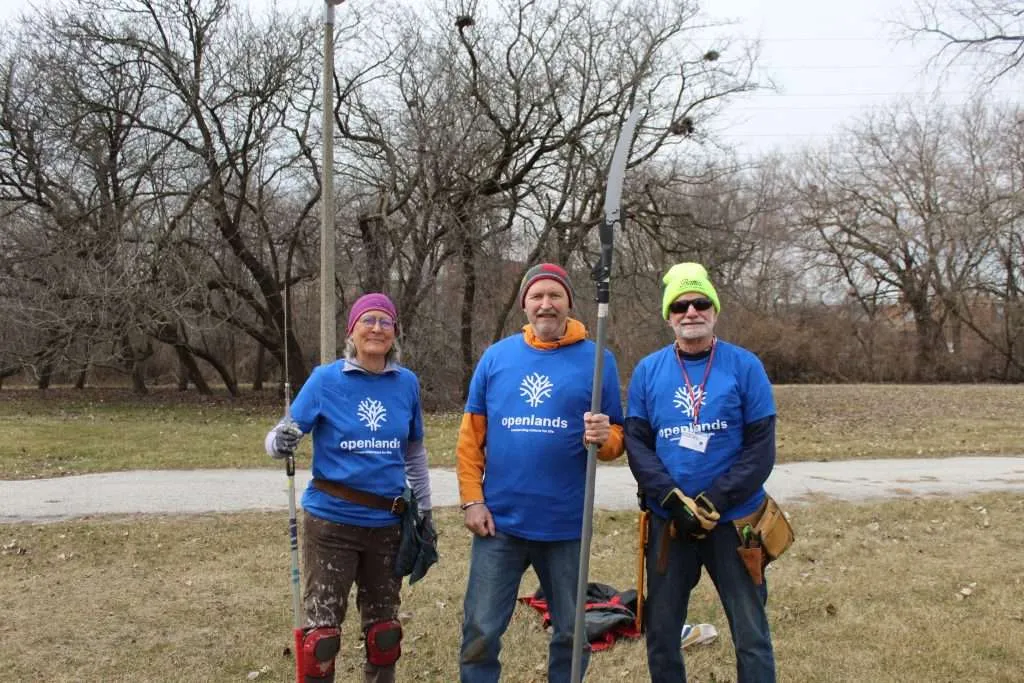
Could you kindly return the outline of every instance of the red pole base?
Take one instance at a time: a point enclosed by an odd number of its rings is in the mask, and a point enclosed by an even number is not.
[[[296,673],[296,683],[305,683],[305,678],[303,668],[303,659],[302,652],[304,633],[302,628],[293,628],[294,644],[293,652],[295,657]]]

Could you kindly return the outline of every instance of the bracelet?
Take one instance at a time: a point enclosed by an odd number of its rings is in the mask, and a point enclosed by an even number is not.
[[[473,500],[475,501],[470,501],[463,504],[459,507],[464,511],[471,507],[477,505],[484,504],[484,500]]]

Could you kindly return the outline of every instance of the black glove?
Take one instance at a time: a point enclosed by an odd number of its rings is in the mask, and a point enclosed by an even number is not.
[[[436,545],[437,534],[434,525],[432,515],[432,510],[421,511],[421,530],[425,539]]]
[[[702,525],[708,532],[716,526],[720,519],[720,514],[715,506],[703,491],[694,500],[696,507],[696,514]]]
[[[669,513],[671,518],[675,523],[677,534],[682,537],[703,538],[716,526],[720,515],[711,503],[702,495],[698,497],[700,503],[684,495],[680,489],[674,488],[662,499],[661,504]]]
[[[297,424],[291,421],[283,421],[273,428],[274,436],[272,448],[273,449],[272,458],[281,459],[293,456],[300,440],[303,435]]]

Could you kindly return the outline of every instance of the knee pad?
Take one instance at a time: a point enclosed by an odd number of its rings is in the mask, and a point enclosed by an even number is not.
[[[340,629],[333,627],[320,627],[306,632],[303,637],[302,649],[299,655],[302,659],[301,668],[303,679],[300,683],[334,683],[335,657],[340,649]]]
[[[367,628],[365,637],[367,662],[379,667],[385,667],[393,665],[401,655],[402,626],[397,620],[389,620],[372,624]]]

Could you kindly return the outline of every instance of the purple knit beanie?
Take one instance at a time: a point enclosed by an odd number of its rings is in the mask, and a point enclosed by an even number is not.
[[[530,268],[525,274],[521,282],[519,293],[520,308],[525,308],[525,299],[528,289],[536,282],[543,279],[550,279],[561,285],[566,291],[570,308],[573,308],[574,294],[567,272],[560,266],[550,263],[541,263]]]
[[[396,308],[390,298],[386,295],[382,293],[369,293],[358,298],[352,306],[348,315],[347,336],[351,335],[354,328],[359,319],[367,312],[373,310],[381,311],[391,316],[397,325],[398,320]]]

